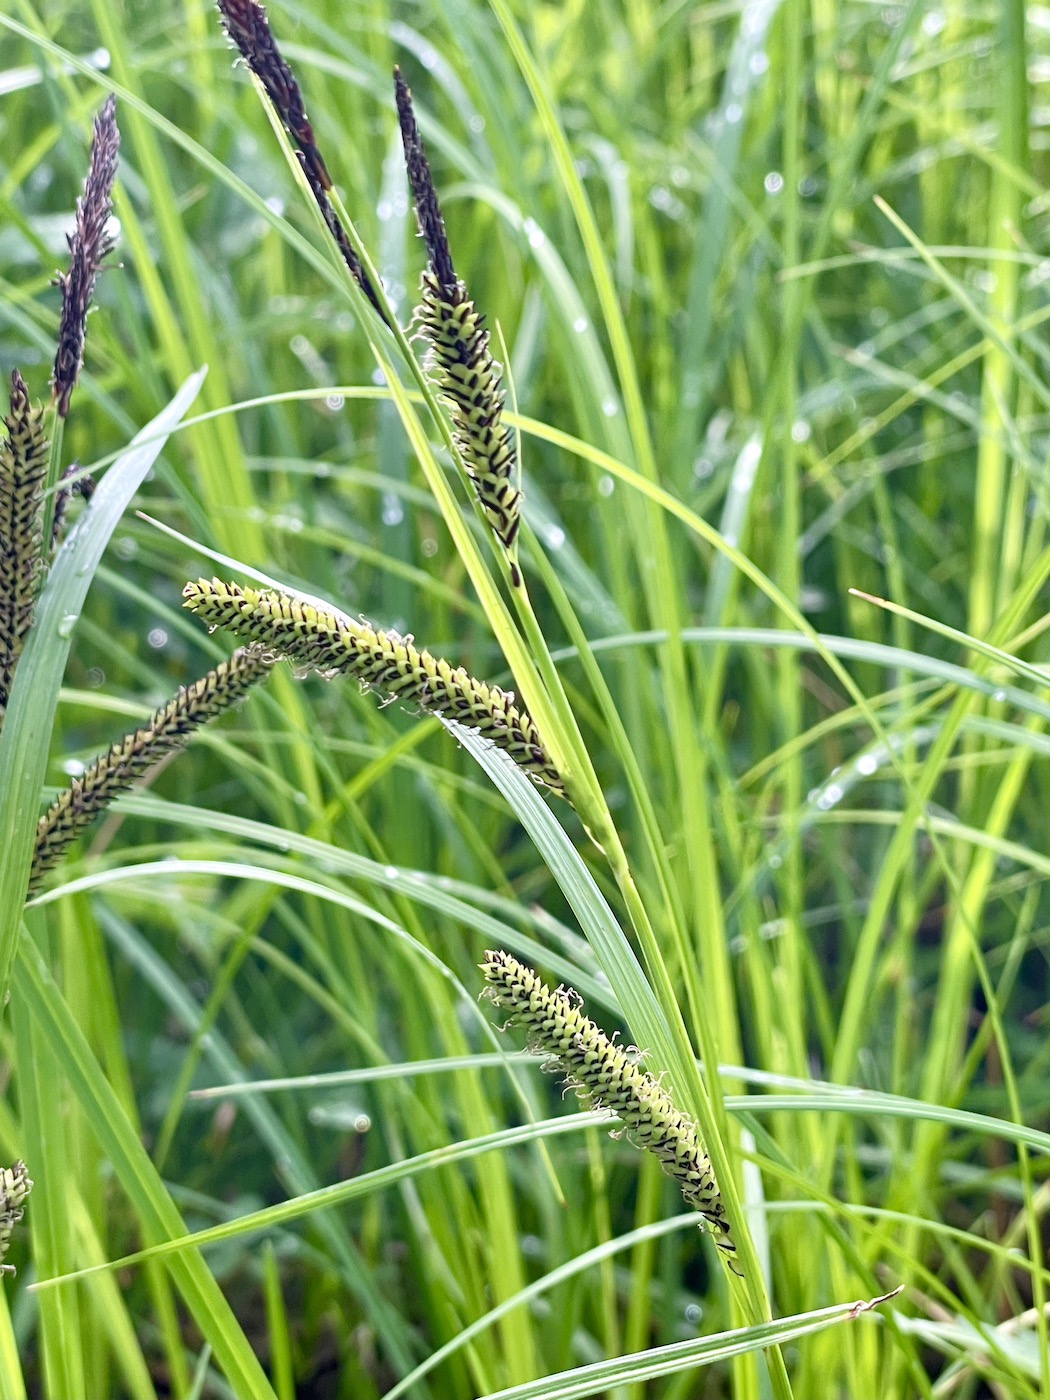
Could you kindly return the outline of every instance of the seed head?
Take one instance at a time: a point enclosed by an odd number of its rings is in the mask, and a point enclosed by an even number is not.
[[[26,1201],[34,1185],[28,1174],[26,1164],[20,1160],[11,1167],[0,1170],[0,1273],[15,1273],[14,1266],[2,1262],[6,1256],[15,1225],[22,1220]]]
[[[487,951],[481,967],[488,985],[483,993],[496,1005],[511,1012],[507,1024],[525,1027],[530,1050],[548,1055],[565,1074],[567,1081],[584,1103],[605,1110],[620,1120],[633,1143],[653,1153],[678,1185],[686,1201],[704,1217],[730,1267],[735,1269],[735,1246],[710,1160],[703,1147],[696,1124],[679,1111],[662,1085],[582,1012],[579,995],[562,989],[552,991],[533,970],[504,951]]]
[[[338,671],[355,676],[365,688],[418,706],[426,712],[450,717],[474,729],[508,754],[537,783],[565,796],[563,785],[544,748],[532,718],[513,704],[513,695],[473,678],[463,667],[453,668],[449,663],[415,647],[411,640],[283,593],[204,579],[186,584],[183,604],[209,625],[222,627],[324,673]]]
[[[78,200],[74,233],[68,239],[71,257],[69,272],[58,275],[56,281],[62,290],[62,310],[58,343],[53,375],[53,390],[59,416],[67,417],[71,395],[82,367],[87,318],[97,276],[103,260],[114,246],[108,227],[121,137],[116,122],[116,100],[111,93],[96,119],[89,168],[82,197]]]
[[[181,688],[176,697],[156,711],[148,723],[125,736],[97,759],[53,802],[38,824],[30,890],[35,892],[43,875],[57,864],[71,843],[91,824],[119,794],[127,790],[166,755],[185,746],[193,732],[241,700],[255,684],[269,673],[274,661],[256,648],[242,649],[188,687]]]
[[[513,580],[517,582],[516,541],[520,523],[521,502],[515,442],[512,433],[503,423],[502,367],[493,359],[486,324],[454,268],[445,227],[412,104],[411,94],[399,70],[395,68],[395,91],[407,167],[419,225],[430,263],[423,275],[421,306],[417,315],[417,325],[430,350],[427,367],[450,410],[454,437],[489,524],[510,557]]]
[[[17,370],[13,373],[9,415],[2,419],[6,433],[0,445],[0,725],[6,708],[17,663],[33,620],[42,567],[41,506],[50,448],[43,426],[43,411],[32,406],[25,383]]]

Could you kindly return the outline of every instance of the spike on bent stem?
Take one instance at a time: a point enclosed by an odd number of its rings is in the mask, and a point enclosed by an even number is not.
[[[350,619],[341,613],[280,592],[241,587],[220,581],[202,579],[186,584],[183,604],[209,625],[222,627],[323,673],[336,671],[355,676],[364,688],[417,705],[428,713],[450,717],[478,732],[507,754],[538,784],[566,797],[562,781],[546,752],[533,719],[513,703],[513,695],[473,678],[463,667],[453,668],[449,663],[415,647],[411,640]]]
[[[530,1050],[548,1055],[566,1075],[567,1081],[583,1103],[607,1110],[622,1122],[633,1143],[653,1153],[678,1185],[685,1200],[704,1217],[729,1267],[738,1272],[730,1227],[712,1166],[694,1122],[681,1113],[656,1079],[637,1065],[634,1058],[583,1014],[578,994],[561,989],[552,991],[533,970],[501,950],[487,951],[481,967],[488,985],[483,994],[496,1005],[511,1012],[507,1024],[525,1028]]]
[[[32,406],[24,380],[16,369],[12,375],[9,415],[3,419],[6,435],[0,446],[0,724],[7,705],[15,670],[26,637],[32,625],[42,566],[41,509],[49,455],[49,442],[43,426],[43,411]]]
[[[77,201],[75,232],[68,238],[71,258],[69,272],[57,275],[56,282],[62,289],[62,313],[52,380],[54,396],[59,416],[65,419],[82,365],[88,313],[102,261],[113,248],[113,240],[108,229],[120,144],[115,98],[111,93],[95,120],[90,162],[82,197]]]
[[[250,70],[260,82],[296,147],[296,154],[312,194],[350,272],[378,314],[389,325],[389,318],[343,227],[336,214],[329,195],[333,182],[317,145],[314,130],[307,116],[302,91],[291,69],[281,54],[271,29],[265,9],[257,0],[216,0],[226,34],[237,47]]]
[[[19,1160],[10,1168],[0,1169],[0,1273],[15,1273],[14,1266],[3,1262],[6,1258],[14,1228],[23,1219],[25,1204],[34,1184],[23,1161]]]
[[[275,660],[257,648],[242,649],[188,687],[181,688],[175,697],[155,712],[147,724],[126,735],[98,758],[52,803],[39,822],[29,891],[35,892],[43,875],[56,865],[75,838],[101,814],[109,804],[170,753],[183,747],[194,732],[244,698],[251,688],[268,674]]]
[[[516,586],[518,581],[516,553],[522,498],[517,483],[517,456],[513,435],[503,422],[502,368],[492,357],[488,330],[463,281],[456,276],[442,215],[412,104],[411,93],[399,70],[395,69],[395,90],[405,156],[420,231],[428,253],[429,265],[423,276],[418,325],[430,348],[427,368],[448,405],[456,444],[492,529],[509,556]]]

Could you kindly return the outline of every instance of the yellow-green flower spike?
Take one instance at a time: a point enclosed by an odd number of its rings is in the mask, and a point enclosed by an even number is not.
[[[94,761],[50,806],[38,823],[30,890],[36,890],[44,873],[54,867],[70,845],[119,794],[127,790],[168,754],[185,746],[193,732],[244,698],[250,689],[270,672],[275,660],[256,648],[242,649],[188,687],[182,687],[176,697],[156,711],[148,723],[130,733]]]
[[[13,373],[9,415],[3,420],[6,433],[0,445],[0,725],[6,708],[15,669],[33,620],[42,567],[41,506],[50,448],[43,426],[42,410],[32,407],[24,381],[17,370]]]
[[[15,1273],[14,1266],[3,1262],[9,1248],[14,1228],[23,1218],[25,1203],[34,1185],[24,1162],[18,1161],[11,1168],[0,1169],[0,1273]]]
[[[418,706],[426,712],[450,718],[472,728],[505,752],[537,783],[565,796],[560,776],[550,761],[531,716],[514,705],[514,695],[475,679],[468,672],[415,647],[411,640],[351,619],[338,612],[280,592],[241,587],[220,581],[202,579],[185,585],[184,605],[210,626],[227,629],[323,673],[339,671],[356,677],[363,687]]]
[[[581,1011],[581,1000],[576,993],[560,989],[552,991],[533,970],[504,951],[487,951],[481,967],[488,984],[483,995],[510,1013],[507,1025],[519,1025],[525,1030],[530,1050],[550,1056],[584,1104],[608,1111],[622,1122],[631,1141],[658,1157],[666,1173],[676,1181],[686,1202],[702,1215],[729,1266],[738,1273],[730,1227],[709,1157],[702,1144],[696,1123],[681,1113],[656,1079],[640,1067],[635,1057],[617,1044]]]

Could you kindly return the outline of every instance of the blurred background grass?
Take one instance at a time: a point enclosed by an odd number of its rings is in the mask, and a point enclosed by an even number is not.
[[[412,83],[460,274],[505,339],[523,433],[526,515],[598,658],[656,818],[661,860],[653,861],[608,721],[548,590],[532,586],[694,1036],[707,1025],[733,1093],[768,1099],[772,1074],[802,1081],[777,1113],[730,1099],[741,1180],[777,1316],[910,1284],[894,1312],[793,1343],[786,1357],[796,1396],[1039,1395],[1050,1387],[1045,1318],[1047,895],[1047,701],[1043,689],[1047,481],[1045,110],[1050,11],[1021,5],[570,3],[512,7],[559,119],[601,237],[589,247],[572,187],[500,22],[501,6],[307,2],[271,6],[271,23],[303,86],[320,146],[404,322],[421,268],[393,108],[393,62]],[[523,1111],[473,1009],[481,950],[504,943],[580,989],[611,1030],[621,1021],[557,886],[510,810],[437,724],[334,684],[284,674],[102,824],[62,878],[89,877],[33,918],[67,1007],[194,1228],[517,1121]],[[101,277],[65,457],[103,465],[201,363],[210,369],[197,409],[230,410],[174,435],[138,500],[144,511],[209,546],[393,628],[495,682],[505,665],[375,372],[364,334],[253,92],[206,4],[10,4],[0,77],[0,365],[46,396],[59,302],[50,286],[85,169],[90,120],[110,82],[120,90],[119,262]],[[206,1256],[279,1397],[381,1396],[446,1343],[460,1344],[407,1394],[460,1398],[732,1325],[734,1318],[713,1253],[692,1228],[648,1229],[679,1210],[674,1189],[640,1156],[592,1128],[549,1142],[563,1205],[534,1147],[434,1170],[266,1236],[232,1237]],[[47,1052],[18,1021],[4,1037],[12,1094],[0,1117],[5,1160],[24,1150],[37,1181],[5,1338],[4,1395],[229,1395],[156,1265],[37,1296],[22,1283],[128,1253],[142,1242],[139,1222],[59,1071],[32,1113],[28,1085],[48,1074]],[[228,649],[179,610],[181,584],[209,564],[130,514],[117,533],[77,629],[49,771],[53,784]],[[675,1397],[764,1394],[761,1370],[724,1364],[607,1393]],[[644,1234],[463,1342],[463,1328],[533,1280],[636,1227]],[[778,604],[689,523],[687,511],[720,530],[845,661],[853,695]],[[353,1069],[355,1082],[198,1102],[190,1088]],[[618,911],[609,873],[564,804],[551,805]],[[557,1086],[524,1069],[517,1079],[537,1118],[561,1111]],[[656,510],[615,464],[655,479],[686,511]],[[1028,1124],[1037,1155],[967,1112]],[[828,1103],[824,1079],[900,1097]],[[944,626],[1024,657],[1023,672]],[[366,1071],[439,1059],[438,1074]],[[890,614],[849,589],[887,597],[910,612]]]

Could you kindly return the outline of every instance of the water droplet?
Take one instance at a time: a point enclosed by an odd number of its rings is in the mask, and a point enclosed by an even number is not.
[[[392,202],[386,198],[381,198],[377,205],[376,212],[378,220],[382,222],[387,222],[393,217],[394,211]]]
[[[844,797],[844,789],[838,784],[830,784],[819,794],[816,800],[816,805],[819,810],[826,811],[835,806]]]
[[[725,112],[725,119],[728,124],[734,124],[739,123],[743,115],[743,109],[739,103],[734,102],[728,105]]]
[[[781,867],[783,858],[779,853],[772,853],[768,859],[768,865],[771,870],[777,870]]]
[[[1002,688],[997,688],[992,695],[992,699],[997,703],[1005,703],[1008,697],[1007,691]]]
[[[566,537],[565,532],[562,528],[556,525],[548,525],[544,532],[544,537],[548,547],[555,550],[559,549],[564,545]]]
[[[873,774],[877,771],[879,764],[877,756],[869,753],[861,755],[856,762],[856,769],[857,773],[863,776],[869,776]]]
[[[576,333],[582,334],[588,329],[589,323],[587,316],[580,315],[573,321],[573,328]]]
[[[468,125],[469,129],[475,134],[479,134],[484,131],[486,123],[484,117],[479,114],[474,114],[469,118]]]
[[[616,416],[619,412],[619,404],[616,399],[610,398],[603,401],[602,406],[602,411],[605,416],[611,418]]]
[[[392,881],[397,879],[399,873],[396,867],[389,865],[384,868],[383,873],[386,879]]]
[[[61,638],[66,639],[70,638],[75,627],[78,618],[78,614],[66,614],[60,620],[57,627],[58,634]]]
[[[289,343],[289,347],[294,355],[300,357],[311,350],[310,344],[306,336],[299,334],[295,334],[291,339]]]
[[[921,27],[925,35],[929,37],[934,37],[942,31],[946,24],[946,18],[942,11],[936,10],[931,10],[924,16]]]
[[[546,237],[535,221],[531,217],[526,219],[523,224],[523,230],[531,247],[538,248],[542,246],[546,241]]]
[[[748,66],[751,73],[755,76],[760,76],[767,72],[770,65],[770,61],[768,55],[763,51],[759,51],[752,54],[749,59]]]
[[[167,646],[169,639],[168,631],[161,627],[155,627],[150,630],[147,636],[148,645],[152,648],[158,650],[162,649]]]
[[[798,420],[792,424],[791,435],[793,441],[800,444],[808,441],[811,436],[811,427],[809,423],[804,420]]]
[[[385,387],[387,382],[383,370],[378,367],[373,370],[371,377],[373,384],[379,387]]]
[[[779,194],[784,189],[784,179],[782,175],[779,171],[770,171],[764,178],[764,187],[767,193],[771,195]]]
[[[85,769],[85,765],[82,761],[75,759],[70,759],[63,762],[62,767],[63,770],[69,777],[78,778],[84,775]]]
[[[386,494],[383,498],[381,514],[382,523],[389,527],[398,526],[404,519],[404,509],[401,501],[396,495]]]
[[[285,210],[285,202],[280,196],[269,196],[265,202],[267,208],[278,217],[283,217]]]
[[[612,495],[615,489],[616,481],[612,476],[604,475],[599,478],[597,490],[602,497],[608,497]]]

